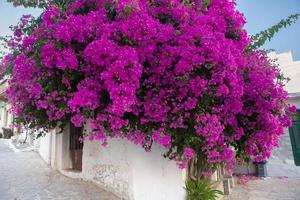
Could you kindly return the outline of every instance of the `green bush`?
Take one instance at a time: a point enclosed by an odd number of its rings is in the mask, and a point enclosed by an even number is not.
[[[215,200],[217,199],[219,195],[223,195],[223,192],[215,189],[213,189],[211,184],[208,180],[204,180],[194,181],[190,179],[186,181],[186,186],[185,190],[187,191],[187,199],[185,200]]]

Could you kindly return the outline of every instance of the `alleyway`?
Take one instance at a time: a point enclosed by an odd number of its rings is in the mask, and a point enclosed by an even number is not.
[[[118,198],[111,194],[90,183],[79,180],[70,179],[51,169],[42,161],[37,153],[33,152],[27,152],[15,153],[8,148],[7,141],[0,139],[0,200],[117,200]]]
[[[0,200],[118,200],[118,198],[111,194],[90,183],[78,180],[68,178],[49,168],[40,158],[35,152],[25,152],[15,153],[8,148],[7,141],[0,139]],[[249,181],[246,186],[238,184],[235,186],[231,195],[224,198],[224,200],[300,200],[300,178],[282,177],[281,178],[273,177],[271,178],[261,179]]]
[[[224,198],[223,200],[300,200],[300,178],[275,177],[269,177],[269,178],[253,180],[248,182],[246,186],[238,184],[235,186],[231,195]]]

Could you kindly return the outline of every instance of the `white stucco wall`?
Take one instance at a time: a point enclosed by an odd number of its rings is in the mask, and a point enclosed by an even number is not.
[[[6,110],[5,106],[5,102],[1,101],[0,102],[0,132],[2,132],[2,128],[4,127],[4,121]]]
[[[54,159],[51,164],[55,169],[62,170],[70,169],[72,168],[72,164],[70,156],[69,145],[70,147],[69,141],[70,143],[69,136],[69,128],[67,127],[65,127],[64,131],[60,133],[58,128],[52,131],[57,132],[52,135],[55,135],[55,140],[51,140],[56,142],[55,143],[53,146],[55,146],[55,149],[52,154],[53,154],[52,157]]]
[[[300,167],[295,166],[294,161],[290,139],[288,129],[285,129],[284,133],[279,139],[279,147],[274,149],[271,157],[268,161],[267,168],[269,176],[279,176],[296,177],[300,177]],[[292,52],[286,52],[278,54],[274,53],[269,54],[270,58],[277,59],[276,63],[278,64],[282,72],[286,77],[290,78],[290,81],[286,84],[285,88],[291,97],[289,101],[290,104],[295,105],[300,110],[300,61],[294,61],[293,59]]]
[[[276,62],[279,66],[282,72],[285,76],[286,77],[290,78],[290,81],[286,84],[285,88],[288,92],[289,93],[296,93],[300,92],[300,61],[294,61],[293,59],[292,52],[287,52],[276,54],[278,53],[273,52],[269,54],[269,57],[272,59],[276,59]]]
[[[2,131],[2,128],[10,128],[10,126],[13,120],[13,117],[8,111],[10,107],[7,103],[2,101],[0,105],[1,106],[0,111],[0,131]]]
[[[170,161],[162,156],[165,151],[165,149],[158,145],[153,145],[152,152],[147,152],[141,147],[124,140],[118,139],[111,139],[107,147],[103,147],[98,141],[85,141],[83,149],[83,164],[81,174],[75,173],[85,180],[89,180],[114,193],[125,200],[185,200],[185,195],[184,184],[185,172],[179,169],[174,161]],[[67,170],[72,168],[71,164],[69,149],[69,130],[67,129],[62,134],[57,134],[54,129],[38,140],[38,152],[45,161],[55,169],[60,170]],[[65,175],[73,177],[69,172]]]
[[[59,133],[58,129],[53,129],[51,130],[43,136],[39,138],[37,142],[36,141],[36,146],[40,155],[45,162],[55,169],[62,170],[69,169],[73,166],[71,166],[71,161],[69,151],[69,131],[67,126],[63,133]]]
[[[10,106],[7,107],[7,113],[8,111],[7,116],[7,128],[14,128],[12,126],[14,118],[14,116],[10,113],[9,109],[10,111]]]
[[[37,143],[38,147],[38,152],[44,161],[48,164],[52,163],[51,162],[51,133],[48,133],[44,136],[39,138]]]
[[[165,152],[163,148],[157,145],[153,145],[153,150],[150,152],[145,152],[141,147],[120,139],[111,139],[107,147],[103,147],[99,142],[92,141],[94,142],[87,141],[84,143],[83,156],[83,169],[82,174],[84,178],[92,181],[113,192],[124,199],[137,200],[185,200],[184,181],[184,172],[177,167],[174,161],[169,161],[161,155]]]

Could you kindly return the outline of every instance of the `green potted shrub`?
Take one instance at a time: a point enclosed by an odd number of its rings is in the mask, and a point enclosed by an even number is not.
[[[212,185],[209,180],[204,180],[206,179],[196,181],[189,179],[186,181],[186,185],[185,189],[187,193],[187,197],[186,200],[216,200],[221,195],[223,195],[223,192],[215,189],[213,189]]]

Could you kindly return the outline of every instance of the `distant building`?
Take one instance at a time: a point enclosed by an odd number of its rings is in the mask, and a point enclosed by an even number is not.
[[[4,94],[3,94],[7,86],[7,84],[2,84],[4,85],[0,85],[0,134],[4,133],[3,132],[3,128],[7,128],[6,129],[12,128],[12,125],[11,127],[13,120],[13,115],[9,112],[10,106],[4,96]]]

